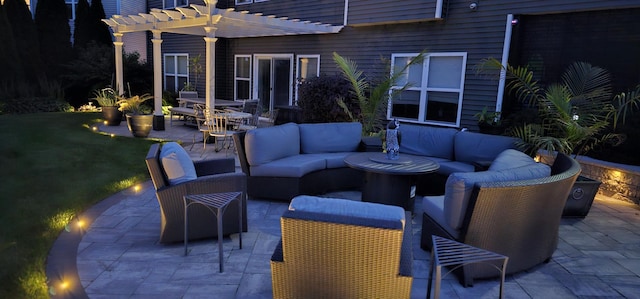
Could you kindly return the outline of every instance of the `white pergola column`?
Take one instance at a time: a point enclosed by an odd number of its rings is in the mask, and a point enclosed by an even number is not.
[[[154,81],[153,85],[154,111],[154,115],[153,130],[164,130],[164,116],[162,110],[162,60],[161,45],[163,41],[161,37],[161,31],[157,30],[152,30],[153,36],[152,40],[153,50],[153,75]]]
[[[123,67],[123,40],[122,42],[123,34],[121,33],[113,33],[114,38],[115,36],[115,41],[113,42],[114,46],[115,66],[115,74],[116,78],[115,87],[119,95],[124,93]]]
[[[215,33],[217,28],[212,26],[203,27],[207,35],[204,38],[205,42],[205,46],[206,58],[205,62],[206,66],[205,89],[206,106],[212,109],[215,107],[215,44],[217,40]]]

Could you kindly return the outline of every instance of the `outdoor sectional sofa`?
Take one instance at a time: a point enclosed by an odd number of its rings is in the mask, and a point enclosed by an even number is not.
[[[524,153],[514,150],[506,150],[493,161],[488,170],[469,173],[454,173],[447,179],[444,196],[427,196],[423,198],[423,217],[421,247],[426,250],[431,250],[431,236],[436,235],[452,239],[473,246],[508,256],[507,274],[523,271],[543,262],[549,261],[558,244],[558,231],[562,213],[569,193],[581,170],[577,161],[563,154],[558,154],[552,166],[536,162]],[[473,264],[464,266],[459,276],[464,285],[472,285],[473,279],[499,276],[498,270],[490,266]]]
[[[296,124],[289,123],[272,127],[256,129],[234,135],[234,140],[242,170],[247,176],[247,192],[250,197],[276,199],[288,201],[300,194],[313,195],[337,190],[358,189],[362,184],[362,172],[349,168],[344,162],[345,157],[357,151],[372,150],[383,150],[378,146],[367,146],[361,135],[361,124],[356,122]],[[469,132],[451,128],[402,124],[400,127],[401,137],[400,153],[426,156],[441,164],[437,174],[442,178],[438,180],[431,175],[418,179],[417,184],[419,190],[425,186],[439,185],[441,190],[447,175],[456,172],[474,172],[480,165],[490,163],[502,150],[514,148],[517,139],[510,137]]]

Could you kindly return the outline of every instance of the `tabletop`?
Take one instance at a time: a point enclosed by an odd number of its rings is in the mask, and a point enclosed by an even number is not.
[[[412,175],[429,173],[437,171],[440,167],[438,163],[426,157],[406,154],[401,153],[398,160],[390,160],[386,158],[386,154],[381,152],[363,152],[359,153],[355,153],[346,157],[344,161],[349,167],[375,173],[402,175]]]

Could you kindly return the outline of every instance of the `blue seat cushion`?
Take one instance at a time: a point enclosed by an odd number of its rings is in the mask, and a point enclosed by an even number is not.
[[[289,210],[319,213],[324,214],[344,216],[398,222],[402,223],[402,227],[404,227],[405,219],[405,210],[396,206],[365,202],[356,201],[344,199],[319,197],[313,196],[301,195],[293,198],[289,206]]]
[[[439,196],[427,196],[423,197],[422,207],[424,212],[428,215],[443,228],[456,239],[459,238],[459,231],[454,229],[450,227],[445,219],[444,214],[444,202],[445,198],[444,194]]]
[[[257,165],[250,165],[250,171],[252,176],[290,177],[301,177],[308,173],[315,171],[326,169],[326,161],[322,155],[306,155],[295,155],[276,160],[268,163]]]
[[[458,172],[472,172],[476,171],[474,165],[465,162],[453,161],[441,161],[437,163],[439,163],[440,167],[437,172],[438,174],[447,175],[447,176],[453,173]]]
[[[302,124],[298,125],[300,133],[300,142],[301,152],[306,154],[321,153],[343,152],[356,151],[360,143],[362,134],[362,125],[358,122],[342,122],[340,123],[324,123]]]
[[[289,123],[281,125],[256,129],[247,131],[245,138],[245,149],[248,165],[255,166],[271,162],[283,158],[300,154],[300,139],[298,125],[293,123]]]
[[[530,165],[497,171],[490,171],[455,173],[451,174],[448,178],[445,185],[444,216],[447,224],[453,229],[458,230],[461,228],[462,224],[471,194],[476,183],[485,182],[501,182],[542,178],[550,175],[551,170],[548,165],[540,163],[535,163]]]
[[[347,167],[346,162],[345,164],[344,159],[348,156],[353,154],[353,152],[335,152],[337,153],[332,153],[318,154],[316,155],[320,155],[325,159],[326,163],[326,168],[336,168]],[[311,155],[315,155],[317,154],[313,154]]]
[[[166,175],[170,185],[173,185],[188,181],[195,180],[197,177],[195,167],[189,155],[184,148],[175,142],[169,142],[164,144],[161,148],[160,156],[159,156],[162,167]]]

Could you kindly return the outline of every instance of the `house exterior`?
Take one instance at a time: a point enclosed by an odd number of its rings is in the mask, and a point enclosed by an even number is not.
[[[557,78],[565,66],[577,60],[585,60],[614,71],[614,80],[628,89],[640,81],[640,60],[634,56],[640,49],[640,22],[640,0],[523,0],[519,1],[445,0],[330,0],[308,1],[282,0],[224,0],[218,1],[148,0],[148,10],[167,14],[166,21],[190,18],[170,13],[190,6],[211,4],[218,8],[253,14],[259,13],[266,18],[288,18],[333,25],[337,29],[329,34],[291,34],[276,36],[215,37],[215,61],[210,64],[216,71],[209,77],[200,74],[198,81],[188,67],[189,58],[206,55],[206,34],[190,35],[163,32],[159,27],[154,30],[155,40],[161,40],[161,89],[176,91],[183,87],[185,82],[192,82],[203,97],[209,81],[215,84],[214,97],[224,99],[258,98],[270,109],[297,104],[297,81],[321,74],[337,74],[338,70],[331,57],[334,52],[351,59],[370,77],[385,75],[388,71],[381,59],[390,62],[392,70],[406,63],[424,49],[428,53],[422,65],[412,66],[401,83],[410,82],[412,86],[389,104],[388,116],[406,122],[462,128],[477,129],[475,114],[487,107],[489,111],[502,111],[508,100],[504,93],[504,80],[477,73],[476,66],[485,58],[495,58],[505,63],[536,66],[542,80]]]

